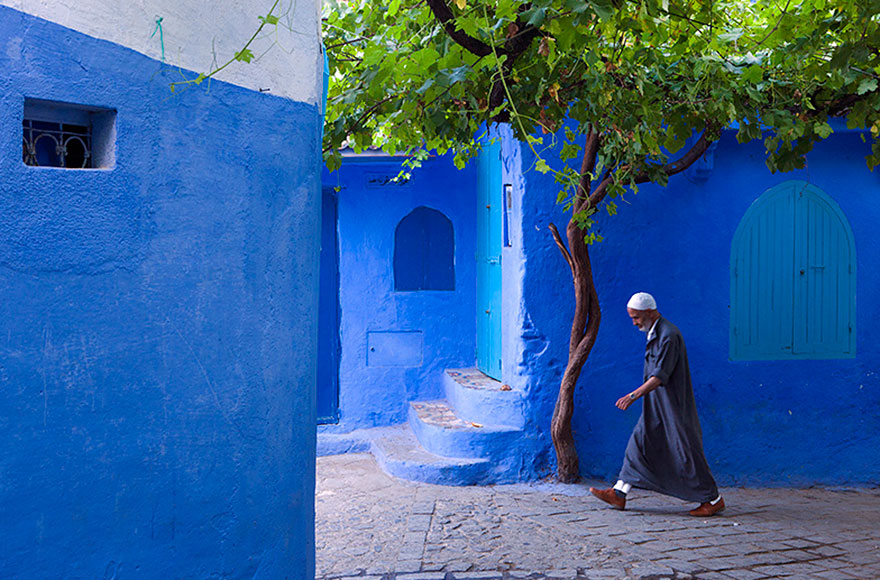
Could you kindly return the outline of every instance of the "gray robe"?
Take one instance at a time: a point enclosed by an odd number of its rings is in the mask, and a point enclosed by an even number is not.
[[[718,498],[718,490],[704,455],[701,429],[697,413],[684,341],[677,327],[661,316],[649,335],[646,348],[643,381],[654,375],[662,381],[662,385],[644,397],[642,415],[629,440],[619,479],[633,486],[676,497],[686,501],[705,502]]]

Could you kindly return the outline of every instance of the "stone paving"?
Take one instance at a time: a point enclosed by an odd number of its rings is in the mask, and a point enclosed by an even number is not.
[[[465,487],[450,487],[397,480],[382,473],[370,454],[349,454],[318,458],[316,503],[317,579],[404,580],[592,580],[752,580],[778,578],[789,580],[880,580],[880,489],[722,489],[728,509],[709,519],[692,518],[685,512],[694,506],[669,497],[633,490],[625,511],[612,510],[588,494],[588,485],[603,485],[594,481],[568,485],[548,483]]]

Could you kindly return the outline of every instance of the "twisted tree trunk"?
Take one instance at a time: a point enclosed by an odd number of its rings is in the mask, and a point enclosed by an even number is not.
[[[576,226],[572,219],[567,226],[567,236],[571,253],[565,250],[555,226],[550,225],[557,243],[571,265],[575,295],[575,313],[572,325],[568,361],[562,380],[551,423],[551,434],[557,457],[557,473],[559,480],[565,483],[574,483],[579,477],[579,465],[571,425],[574,408],[574,390],[583,367],[596,341],[601,315],[590,262],[588,247],[584,240],[585,232]]]

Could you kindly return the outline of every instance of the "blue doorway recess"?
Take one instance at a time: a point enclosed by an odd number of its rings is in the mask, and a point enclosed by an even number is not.
[[[316,408],[318,424],[334,423],[338,421],[338,382],[340,345],[339,338],[339,265],[337,235],[337,195],[332,187],[324,187],[322,191],[322,226],[320,260],[320,277],[317,383]]]
[[[499,142],[485,144],[478,161],[477,253],[477,330],[476,351],[477,367],[488,376],[501,381],[501,357],[502,271],[501,263],[503,206],[503,198],[500,154],[502,149]]]

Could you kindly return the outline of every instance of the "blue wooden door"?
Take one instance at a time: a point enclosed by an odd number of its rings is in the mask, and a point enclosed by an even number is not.
[[[503,200],[500,153],[500,143],[493,143],[485,146],[480,156],[478,166],[478,181],[477,274],[477,367],[487,375],[496,379],[501,380],[501,316],[502,294],[502,269],[501,265]]]
[[[787,181],[767,191],[752,206],[743,218],[734,237],[731,254],[731,358],[735,360],[774,360],[790,358],[841,358],[854,356],[855,282],[855,255],[853,238],[847,220],[835,202],[819,189],[801,181]]]
[[[338,374],[340,345],[339,340],[339,289],[337,229],[337,198],[333,188],[324,187],[322,194],[322,226],[320,259],[318,352],[316,401],[318,424],[335,423],[338,419]]]

